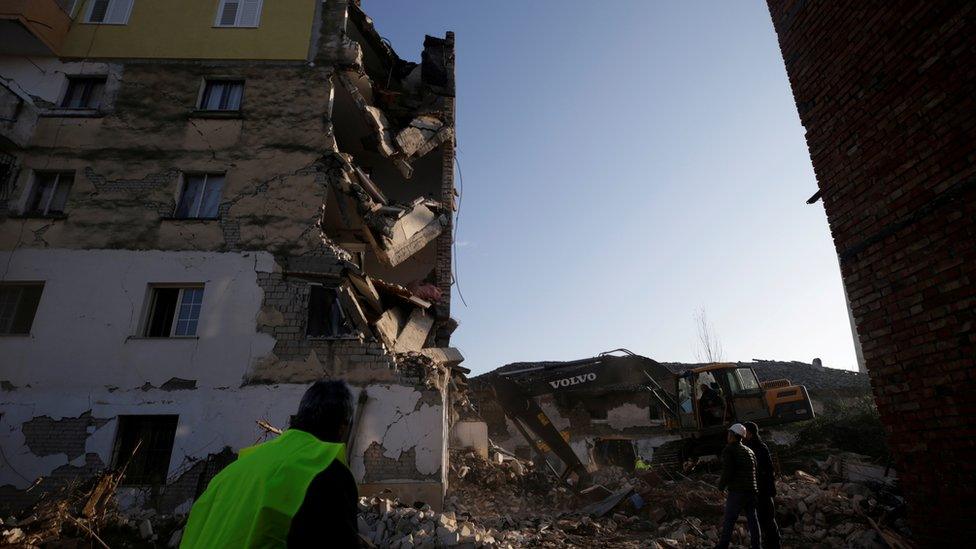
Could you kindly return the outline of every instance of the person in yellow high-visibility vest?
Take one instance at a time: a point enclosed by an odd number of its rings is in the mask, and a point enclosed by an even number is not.
[[[358,491],[353,477],[347,466],[345,444],[353,414],[352,396],[348,387],[343,381],[318,381],[307,390],[289,429],[273,440],[240,451],[238,459],[216,475],[191,509],[181,542],[181,549],[317,547],[351,548],[360,546],[357,524]]]

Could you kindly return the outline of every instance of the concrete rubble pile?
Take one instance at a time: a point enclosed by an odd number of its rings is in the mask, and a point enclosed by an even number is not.
[[[724,495],[716,489],[718,475],[699,466],[685,473],[661,469],[628,472],[620,467],[603,467],[593,473],[593,486],[577,495],[559,483],[555,476],[529,461],[518,459],[492,449],[488,460],[472,452],[455,452],[452,456],[452,485],[446,504],[455,517],[476,521],[499,546],[560,547],[712,547],[718,540],[724,506]],[[777,513],[784,545],[790,547],[873,549],[911,547],[910,534],[902,517],[903,503],[891,478],[884,475],[884,469],[870,463],[863,455],[838,453],[823,461],[810,461],[811,474],[801,470],[778,477]],[[747,546],[748,536],[744,518],[739,519],[732,542]]]

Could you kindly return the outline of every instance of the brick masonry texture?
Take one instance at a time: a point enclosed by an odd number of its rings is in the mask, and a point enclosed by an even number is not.
[[[976,92],[976,3],[947,1],[838,3],[824,1],[768,0],[769,5],[841,265],[873,389],[909,505],[913,528],[921,546],[958,547],[971,544],[976,532],[976,354]]]

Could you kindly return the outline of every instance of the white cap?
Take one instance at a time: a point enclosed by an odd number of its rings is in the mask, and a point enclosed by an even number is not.
[[[735,423],[727,430],[741,437],[745,437],[747,432],[745,426],[739,423]]]

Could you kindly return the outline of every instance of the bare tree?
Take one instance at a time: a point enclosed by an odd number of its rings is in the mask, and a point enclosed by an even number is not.
[[[722,345],[712,325],[708,320],[706,314],[704,307],[697,309],[694,315],[697,332],[698,341],[695,350],[696,359],[700,362],[707,363],[715,363],[723,361],[723,350]]]

